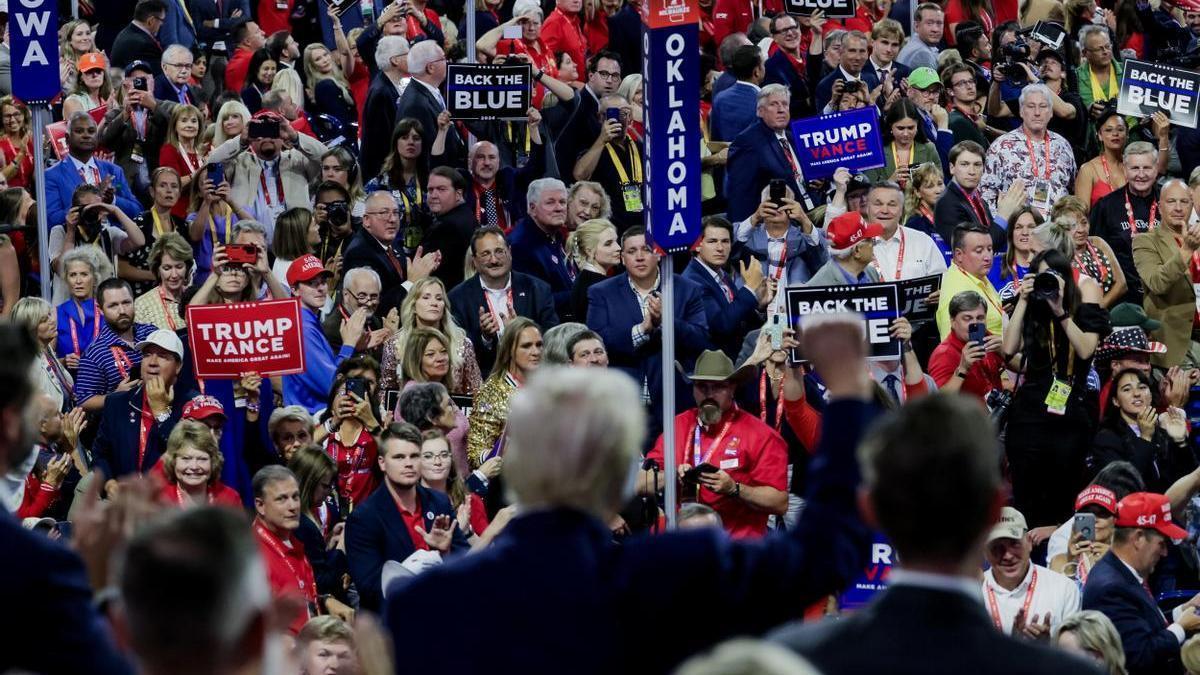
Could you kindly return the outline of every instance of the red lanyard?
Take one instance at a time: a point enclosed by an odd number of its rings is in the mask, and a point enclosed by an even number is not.
[[[73,347],[73,353],[78,357],[81,353],[81,349],[76,324],[78,323],[82,328],[82,306],[78,305],[79,309],[80,319],[78,320],[69,316],[69,325]],[[98,304],[93,300],[93,313],[94,317],[93,332],[93,340],[98,336],[100,324],[100,312]]]
[[[496,320],[498,327],[503,327],[504,323],[503,319],[500,314],[493,305],[490,295],[485,287],[484,292],[484,297],[488,307],[489,311]],[[513,302],[511,283],[509,287],[506,291],[508,305],[511,306]],[[505,309],[507,310],[507,305]]]
[[[267,529],[260,521],[256,520],[254,526],[255,533],[259,540],[273,551],[287,566],[289,570],[297,581],[298,588],[309,604],[315,608],[317,600],[316,587],[311,566],[305,561],[301,570],[297,570],[284,549],[282,543],[279,538]]]
[[[975,285],[979,287],[979,292],[998,313],[1003,317],[1005,313],[1001,305],[996,302],[990,295],[985,292],[985,283],[987,288],[990,288],[990,283],[985,280],[982,282],[976,277],[966,272],[955,261],[954,265],[964,277],[972,281]]]
[[[170,328],[173,332],[178,330],[177,324],[173,317],[173,312],[168,307],[165,290],[160,285],[158,294],[165,318]]]
[[[92,166],[84,165],[78,170],[82,180],[86,183],[93,185],[99,185],[101,181],[98,168]],[[89,181],[89,176],[93,177],[93,181]]]
[[[1093,244],[1089,241],[1086,241],[1086,246],[1090,257],[1096,267],[1100,282],[1102,287],[1108,276],[1108,269],[1103,265],[1101,263],[1099,255]],[[1077,261],[1079,257],[1077,253]],[[1079,265],[1082,269],[1082,264]]]
[[[264,166],[260,174],[260,182],[265,201],[268,207],[272,207],[272,200],[268,188],[266,178],[266,167]],[[285,203],[285,199],[281,171],[277,164],[275,171],[275,179],[277,190],[277,194],[281,204]]]
[[[922,203],[920,207],[919,206],[919,211],[931,224],[934,223],[934,215],[932,211],[927,206]]]
[[[336,444],[333,458],[340,467],[344,455],[345,462],[348,466],[348,470],[344,475],[344,495],[348,501],[352,501],[354,479],[362,467],[362,461],[365,456],[366,448],[366,442],[362,441],[362,430],[360,430],[359,435],[352,446],[344,445],[336,434],[331,439],[331,444]]]
[[[115,345],[110,348],[114,364],[123,380],[127,377],[133,365],[129,357],[120,346]]]
[[[778,261],[774,268],[770,273],[771,277],[777,281],[781,280],[786,268],[786,263],[788,252],[786,236],[781,243],[781,249]],[[768,260],[770,259],[768,250]]]
[[[900,239],[895,274],[890,280],[897,281],[901,279],[901,275],[906,246],[906,240],[903,226],[898,226]],[[877,259],[872,261],[873,266],[883,275],[883,271]]]
[[[1100,156],[1100,160],[1103,167],[1104,174],[1105,178],[1105,183],[1111,186],[1111,173],[1109,165],[1106,157],[1103,151]]]
[[[1050,140],[1049,131],[1046,131],[1044,137],[1044,157],[1045,177],[1048,181],[1051,177],[1050,148]],[[1033,171],[1033,177],[1037,178],[1039,174],[1036,164],[1032,139],[1029,135],[1027,131],[1023,129],[1026,143],[1030,156],[1030,164]]]
[[[987,598],[990,611],[994,625],[1003,632],[1003,628],[994,591],[991,584],[985,584],[987,592]],[[1037,571],[1035,567],[1032,571],[1032,576],[1026,592],[1023,608],[1021,613],[1029,620],[1029,616],[1028,612],[1030,608],[1034,594],[1037,582]]]
[[[1077,578],[1080,583],[1085,583],[1090,571],[1090,566],[1085,555],[1080,554],[1078,558],[1077,567]]]
[[[140,419],[137,471],[142,472],[145,458],[149,435],[155,419],[148,402],[148,395],[144,390]]]
[[[186,494],[178,484],[176,484],[176,496],[178,504],[182,506],[187,504]],[[214,496],[212,492],[206,488],[206,496],[208,504],[214,504]]]
[[[66,375],[61,364],[55,356],[50,352],[46,352],[45,357],[49,368],[59,382],[68,404],[73,400],[73,387]]]
[[[693,446],[693,468],[709,460],[714,452],[719,448],[724,437],[728,431],[733,421],[732,415],[726,422],[706,453],[702,457],[701,434],[702,426],[698,423],[695,428]]]
[[[1132,206],[1129,197],[1128,189],[1126,189],[1124,197],[1128,221],[1128,227],[1131,238],[1136,234],[1141,234],[1136,229],[1134,216]],[[1149,216],[1147,223],[1147,231],[1153,229],[1155,225],[1157,209],[1157,202],[1151,202],[1151,206]]]
[[[768,376],[765,367],[760,377],[759,390],[760,411],[759,412],[760,420],[765,423],[767,422],[767,401],[766,396]],[[780,431],[782,426],[784,401],[783,394],[783,379],[781,378],[777,394],[774,428],[776,432]]]
[[[967,193],[965,189],[956,184],[956,185],[970,205],[977,216],[980,224],[989,228],[991,224],[987,217],[987,213],[979,197],[973,193]]]

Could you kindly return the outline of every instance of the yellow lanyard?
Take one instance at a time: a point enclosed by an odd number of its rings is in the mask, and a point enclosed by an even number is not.
[[[1110,63],[1109,70],[1108,83],[1107,87],[1102,88],[1093,70],[1089,65],[1088,70],[1093,96],[1093,101],[1097,101],[1109,99],[1117,93],[1117,83],[1115,73],[1115,65]]]
[[[628,143],[631,165],[631,171],[628,173],[622,164],[612,144],[607,142],[605,146],[619,178],[620,184],[642,183],[643,178],[640,154],[635,143],[631,139],[626,142]],[[633,173],[631,182],[629,173]]]
[[[895,143],[893,142],[891,146],[894,164],[894,168],[898,170],[902,167],[899,162]],[[908,162],[903,166],[910,166],[913,164],[915,153],[915,142],[910,148],[908,154]]]
[[[524,136],[524,154],[529,156],[531,149],[531,135],[528,126],[526,126]],[[507,140],[511,145],[513,142],[513,122],[506,122],[507,132]]]
[[[214,250],[219,243],[229,243],[231,234],[231,226],[232,206],[226,205],[227,212],[224,218],[225,237],[223,242],[219,241],[215,224],[215,220],[211,213],[209,217],[210,223],[210,229]]]

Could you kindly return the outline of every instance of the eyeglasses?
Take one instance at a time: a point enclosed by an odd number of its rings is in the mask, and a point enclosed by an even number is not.
[[[1090,47],[1085,49],[1085,51],[1096,53],[1111,52],[1112,50],[1112,44],[1105,44],[1095,47]]]
[[[381,296],[379,293],[367,294],[369,293],[350,293],[349,295],[355,299],[360,305],[379,301]]]
[[[364,214],[378,217],[399,219],[402,213],[397,209],[393,209],[391,210],[384,210],[368,211]]]
[[[13,119],[23,119],[24,115],[19,112],[15,112],[11,113],[6,113],[2,116],[4,120]]]
[[[969,78],[971,79],[960,80],[956,82],[952,82],[951,85],[952,88],[957,88],[968,85],[975,85],[975,78]]]
[[[783,34],[796,33],[801,29],[797,26],[792,26],[792,27],[780,29],[771,32],[774,35],[779,35]]]
[[[447,451],[436,453],[424,453],[421,455],[421,459],[426,461],[439,460],[445,461],[451,458],[451,453]]]
[[[596,70],[595,74],[602,79],[613,80],[620,80],[622,75],[618,72],[605,71],[601,70]]]
[[[172,67],[181,69],[188,70],[192,69],[194,64],[191,62],[186,63],[170,63],[164,64]]]

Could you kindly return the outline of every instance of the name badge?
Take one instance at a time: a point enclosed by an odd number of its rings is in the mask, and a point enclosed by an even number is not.
[[[1033,191],[1032,206],[1045,214],[1050,208],[1050,181],[1043,179],[1034,180]]]
[[[141,145],[140,143],[135,143],[131,151],[130,160],[141,165],[145,161]]]
[[[719,469],[726,470],[737,469],[739,463],[737,457],[733,458],[727,459],[721,461],[719,465]]]
[[[625,210],[632,213],[637,212],[641,212],[643,208],[640,185],[635,183],[627,183],[621,185],[621,189]]]
[[[1055,379],[1046,397],[1045,402],[1049,413],[1057,415],[1065,415],[1066,407],[1072,388],[1070,384],[1056,378]]]

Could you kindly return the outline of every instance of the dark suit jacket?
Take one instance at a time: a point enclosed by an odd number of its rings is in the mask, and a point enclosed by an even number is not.
[[[710,118],[710,122],[713,140],[730,142],[739,134],[757,121],[757,90],[742,83],[737,83],[723,91],[720,95],[714,96]]]
[[[359,267],[370,267],[379,275],[382,285],[380,304],[376,311],[379,315],[384,316],[393,308],[398,308],[407,293],[402,284],[407,277],[407,260],[402,250],[393,242],[392,248],[399,263],[399,271],[392,262],[382,246],[364,227],[358,230],[351,238],[344,251],[342,269],[346,271]]]
[[[467,279],[450,290],[448,295],[452,313],[456,322],[472,340],[477,360],[485,377],[490,372],[496,357],[496,340],[489,344],[484,342],[479,323],[479,309],[487,307],[479,275]],[[528,317],[536,322],[543,332],[559,323],[553,300],[553,294],[548,284],[532,276],[513,271],[511,277],[514,311],[520,316]]]
[[[110,54],[110,62],[113,67],[123,68],[134,61],[141,60],[146,62],[153,70],[155,76],[161,74],[161,59],[163,51],[162,45],[139,27],[131,23],[123,28],[117,36],[113,44]]]
[[[729,160],[726,167],[725,194],[728,200],[727,216],[733,222],[738,222],[751,216],[762,201],[761,194],[771,178],[785,179],[795,195],[801,195],[801,188],[796,182],[788,159],[778,141],[775,132],[758,118],[752,125],[735,138],[729,150]],[[785,133],[791,139],[791,132],[789,128]]]
[[[187,3],[197,31],[199,41],[211,46],[218,41],[226,41],[226,49],[230,54],[235,46],[230,41],[230,27],[234,24],[232,14],[236,10],[241,9],[241,17],[251,17],[251,12],[248,0],[221,0],[220,6],[216,0],[188,0]],[[204,27],[204,21],[219,20],[219,27]]]
[[[662,427],[662,331],[656,327],[652,332],[649,339],[639,346],[633,345],[632,328],[643,322],[643,314],[626,272],[591,286],[588,292],[588,313],[586,319],[587,326],[601,335],[610,358],[610,366],[628,374],[638,383],[647,382],[651,399],[648,439],[656,439]],[[709,346],[708,325],[699,287],[677,274],[674,279],[674,303],[676,359],[689,372],[696,357]],[[677,412],[694,406],[691,396],[676,396]],[[676,373],[676,392],[689,392],[691,387]]]
[[[798,72],[783,51],[779,50],[764,62],[765,76],[762,85],[781,84],[787,87],[791,93],[790,104],[790,118],[794,120],[799,118],[813,115],[812,96],[808,83],[804,75]],[[820,55],[806,55],[809,62],[820,59]]]
[[[911,67],[893,60],[892,67],[893,77],[892,81],[894,86],[898,86],[901,80],[909,76],[911,72]],[[883,82],[877,69],[869,58],[863,68],[864,79],[879,84]]]
[[[179,99],[177,91],[164,75],[159,75],[154,78],[154,89],[153,94],[155,99],[160,101],[164,100],[168,101],[179,102]],[[202,103],[200,97],[200,93],[196,87],[189,84],[185,86],[191,105],[198,107],[202,107]]]
[[[332,595],[344,600],[346,594],[342,583],[344,575],[349,572],[346,553],[337,548],[327,549],[327,543],[319,525],[307,516],[301,516],[299,528],[293,533],[301,543],[314,574],[314,578],[319,594]],[[340,515],[334,507],[330,505],[330,518],[335,521],[340,519]]]
[[[429,143],[422,143],[422,156],[428,165],[430,157],[430,149],[438,129],[436,121],[438,115],[444,108],[439,103],[430,90],[420,82],[411,81],[399,99],[396,120],[410,117],[419,120],[424,131],[423,138],[431,139]],[[445,164],[452,166],[465,166],[466,151],[457,130],[452,126],[446,138]]]
[[[979,198],[988,219],[988,223],[981,223],[978,215],[956,183],[949,181],[941,197],[935,205],[934,220],[938,233],[949,246],[953,247],[953,231],[960,223],[973,223],[986,225],[991,233],[994,251],[998,254],[1006,250],[1007,246],[1006,232],[996,224],[990,208],[985,201]]]
[[[815,90],[816,110],[819,114],[830,103],[832,96],[832,90],[834,82],[839,79],[845,80],[846,78],[841,69],[837,68],[820,80]],[[873,68],[869,71],[864,67],[860,74],[860,78],[865,82],[868,90],[874,90],[879,84],[876,73]]]
[[[617,53],[620,57],[621,67],[623,75],[642,72],[643,66],[642,62],[641,21],[640,14],[633,4],[623,3],[620,10],[607,18],[609,33],[608,49]]]
[[[374,77],[368,90],[364,105],[362,130],[360,130],[362,163],[363,174],[368,180],[378,175],[390,148],[392,134],[396,124],[400,95],[395,86],[387,76],[381,72]]]
[[[479,227],[471,210],[464,201],[441,216],[434,215],[432,223],[425,234],[421,245],[425,253],[440,251],[442,255],[442,262],[432,274],[442,280],[448,290],[463,282],[465,261],[472,233]]]
[[[569,314],[570,295],[573,282],[563,250],[558,249],[528,215],[517,223],[508,237],[512,253],[512,262],[514,270],[535,276],[548,284],[553,292],[556,312],[560,315]]]
[[[1126,664],[1130,675],[1167,675],[1184,672],[1180,657],[1181,647],[1175,635],[1167,630],[1167,622],[1162,613],[1135,577],[1113,552],[1109,551],[1090,571],[1082,594],[1081,609],[1099,610],[1112,621],[1121,638],[1126,657]]]
[[[1099,674],[1093,666],[1074,656],[1055,649],[1014,639],[997,631],[991,622],[981,601],[957,591],[910,586],[895,586],[886,590],[865,608],[838,620],[786,627],[775,633],[774,639],[804,656],[824,675],[858,675],[862,673],[886,672],[890,675],[962,675],[1007,675],[1018,672],[1028,675]],[[836,429],[827,419],[824,430]]]
[[[668,673],[682,660],[734,635],[758,634],[785,619],[797,617],[811,601],[842,588],[860,569],[869,538],[853,504],[859,469],[849,451],[875,412],[860,402],[834,402],[826,412],[826,431],[810,479],[808,504],[795,531],[755,541],[733,541],[717,528],[635,539],[617,547],[604,523],[580,512],[559,508],[518,515],[492,547],[450,565],[431,570],[396,589],[384,618],[400,653],[408,654],[411,670],[428,674],[485,672],[543,674],[570,672],[576,675],[611,673]],[[449,631],[421,631],[417,626],[450,621],[481,587],[488,589],[488,603],[507,608],[502,620],[492,620],[478,613],[468,614],[473,649],[454,648],[457,638]],[[536,633],[540,642],[536,650],[512,650],[513,641]]]
[[[761,327],[762,321],[758,311],[758,302],[753,292],[744,287],[737,288],[732,301],[728,300],[725,291],[700,260],[693,258],[680,276],[695,284],[700,290],[711,342],[733,359],[737,357],[744,337],[749,331]]]
[[[162,423],[153,421],[147,441],[143,462],[138,465],[139,438],[144,386],[140,385],[124,392],[118,391],[110,393],[106,396],[92,449],[93,459],[93,468],[102,472],[106,479],[118,479],[131,474],[147,472],[154,465],[166,450],[168,437],[181,417],[183,404],[190,400],[196,393],[189,393],[177,388],[169,419]]]
[[[571,177],[578,157],[594,142],[600,132],[599,103],[596,97],[587,86],[576,93],[578,102],[572,115],[555,141],[555,154],[559,175]]]
[[[43,534],[24,529],[11,514],[3,513],[0,517],[0,548],[4,553],[0,558],[0,593],[12,606],[21,608],[21,616],[5,621],[5,648],[0,651],[0,672],[20,671],[53,674],[86,673],[100,675],[128,675],[135,672],[115,648],[106,623],[94,607],[86,573],[80,557],[61,543],[53,541]]]
[[[350,513],[345,528],[346,555],[350,574],[358,591],[362,608],[378,612],[383,605],[383,590],[381,586],[382,569],[387,560],[402,561],[417,550],[389,490],[382,485]],[[454,519],[455,513],[448,496],[418,485],[416,489],[423,514],[423,528],[429,532],[436,516],[447,515]],[[455,527],[451,553],[464,551],[470,546],[459,528]]]

